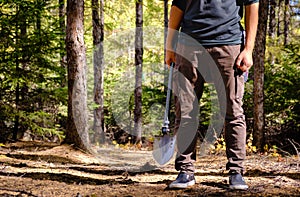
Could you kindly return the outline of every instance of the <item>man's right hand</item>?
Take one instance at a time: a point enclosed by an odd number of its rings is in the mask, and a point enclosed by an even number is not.
[[[166,57],[165,62],[168,66],[169,67],[171,66],[169,65],[173,62],[175,62],[175,52],[168,50],[166,50]]]

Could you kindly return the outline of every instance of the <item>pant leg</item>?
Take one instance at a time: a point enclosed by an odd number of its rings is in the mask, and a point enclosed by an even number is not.
[[[173,76],[174,78],[173,88],[175,96],[175,107],[176,109],[175,113],[176,117],[175,122],[175,131],[177,138],[177,149],[178,147],[177,157],[175,161],[175,169],[178,170],[184,171],[192,174],[195,170],[193,163],[195,162],[196,158],[196,152],[197,132],[199,120],[198,118],[199,110],[199,100],[202,95],[203,91],[204,82],[203,78],[199,72],[197,68],[198,64],[198,59],[199,51],[195,48],[191,47],[187,47],[179,44],[177,47],[178,54],[181,54],[176,56],[176,64]]]
[[[228,170],[242,173],[244,168],[243,166],[243,162],[246,156],[246,126],[243,108],[242,107],[243,102],[242,102],[244,91],[244,79],[243,75],[238,75],[235,71],[234,67],[236,59],[240,52],[240,45],[235,45],[231,46],[222,46],[209,48],[208,50],[211,55],[215,61],[222,75],[223,81],[225,86],[226,102],[224,100],[220,100],[220,107],[226,106],[225,125],[225,131],[226,153],[228,160],[226,167]],[[214,82],[218,92],[219,99],[223,91],[221,90],[220,80],[214,81]]]

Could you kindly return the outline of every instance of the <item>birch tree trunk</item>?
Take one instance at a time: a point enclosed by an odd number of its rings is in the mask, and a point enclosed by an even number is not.
[[[136,20],[135,51],[135,64],[136,68],[135,85],[135,89],[134,96],[135,100],[134,119],[134,128],[135,142],[136,144],[141,142],[142,128],[142,65],[143,59],[142,61],[143,53],[143,9],[142,0],[137,0],[136,3]]]

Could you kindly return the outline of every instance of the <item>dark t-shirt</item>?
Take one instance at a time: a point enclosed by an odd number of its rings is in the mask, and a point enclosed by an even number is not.
[[[181,32],[187,34],[195,39],[205,46],[217,45],[232,44],[238,44],[242,43],[243,37],[243,29],[240,23],[240,21],[243,16],[243,6],[258,2],[260,0],[173,0],[172,5],[174,5],[180,9],[184,12],[184,17],[181,26]],[[191,1],[187,8],[188,1]]]

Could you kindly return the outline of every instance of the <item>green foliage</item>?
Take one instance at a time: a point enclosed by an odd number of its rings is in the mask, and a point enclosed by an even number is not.
[[[18,115],[22,123],[22,126],[27,128],[32,136],[33,139],[52,140],[56,137],[58,137],[59,143],[64,138],[63,131],[60,127],[62,127],[58,124],[54,124],[56,123],[55,116],[54,118],[53,114],[42,111],[29,112],[23,111],[19,111]]]
[[[64,127],[66,123],[67,105],[66,68],[61,62],[61,55],[65,54],[63,39],[64,33],[60,31],[58,13],[58,2],[52,2],[48,0],[1,0],[0,5],[0,130],[0,142],[12,137],[12,133],[19,120],[18,130],[23,133],[28,130],[35,135],[46,138],[57,136],[62,140]],[[127,88],[122,91],[118,88],[128,71],[134,71],[134,53],[135,1],[119,1],[113,0],[104,2],[105,41],[107,41],[104,51],[106,57],[104,73],[104,99],[105,125],[109,127],[118,126],[117,115],[126,117],[129,128],[125,128],[129,133],[132,128],[134,102],[133,93],[134,77],[125,78]],[[271,54],[267,59],[265,67],[265,95],[266,131],[281,131],[292,130],[299,132],[300,124],[299,87],[299,58],[299,42],[292,43],[283,48],[277,38],[268,42],[267,51]],[[163,1],[150,0],[143,1],[144,27],[148,33],[144,35],[143,76],[143,88],[142,107],[144,131],[143,135],[148,137],[150,132],[160,129],[163,117],[165,101],[163,57],[164,53],[162,29],[164,25]],[[213,109],[212,100],[217,98],[210,85],[206,85],[204,93],[200,103],[200,126],[203,131],[207,129]],[[91,9],[90,1],[85,1],[85,39],[87,51],[88,63],[90,70],[89,75],[93,75],[92,64],[92,50],[93,52]],[[253,110],[253,68],[250,72],[250,79],[245,85],[244,107],[247,119],[248,131],[252,132]],[[123,95],[124,99],[118,103],[112,104],[116,99],[115,95]],[[92,111],[96,106],[90,98],[89,103]],[[88,90],[89,95],[93,95],[93,87],[89,85]],[[171,119],[174,119],[174,105],[171,109]],[[225,144],[221,140],[219,150]],[[123,52],[115,55],[114,50]]]
[[[299,131],[300,125],[300,108],[299,101],[300,89],[299,91],[300,83],[299,81],[300,71],[299,67],[300,63],[300,50],[299,43],[295,43],[285,46],[287,47],[282,48],[281,53],[278,53],[274,64],[266,64],[265,79],[265,92],[266,96],[265,103],[266,118],[267,122],[267,126],[274,126],[278,128],[275,130],[280,130],[284,128],[288,125],[288,127],[292,127],[295,131]]]
[[[4,114],[1,132],[6,132],[10,131],[7,137],[12,137],[11,132],[13,128],[22,134],[25,130],[30,130],[37,133],[42,136],[46,133],[51,133],[57,135],[61,138],[62,134],[56,126],[60,120],[55,118],[58,113],[58,104],[66,104],[66,90],[65,86],[66,69],[60,64],[60,54],[65,53],[60,49],[63,44],[61,40],[62,32],[58,32],[59,26],[58,18],[53,13],[54,10],[59,8],[54,6],[48,1],[35,0],[35,1],[18,0],[14,1],[1,1],[0,20],[0,72],[0,77],[1,81],[0,88],[0,98],[3,103],[0,114]]]
[[[211,116],[215,115],[212,113],[215,112],[217,110],[218,106],[213,105],[216,104],[213,100],[217,100],[217,94],[213,84],[206,83],[204,86],[204,91],[200,101],[200,123],[199,121],[200,127],[201,127],[206,130],[210,124]]]

